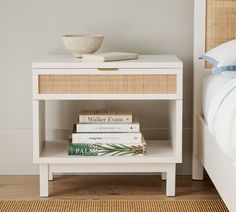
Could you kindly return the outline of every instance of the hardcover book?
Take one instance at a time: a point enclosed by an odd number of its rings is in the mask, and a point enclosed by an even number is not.
[[[83,110],[80,112],[79,119],[79,123],[91,123],[98,124],[107,123],[111,124],[118,123],[132,123],[132,113],[127,111],[113,110]]]
[[[136,53],[117,52],[116,52],[107,52],[107,53],[89,54],[83,54],[82,56],[82,60],[84,61],[99,62],[116,61],[125,60],[136,59],[138,58],[138,54]]]
[[[92,133],[104,133],[109,132],[113,133],[132,132],[140,132],[140,125],[138,121],[139,120],[134,120],[133,123],[129,124],[126,123],[122,124],[79,124],[81,123],[76,124],[76,128],[75,131],[81,133],[91,132]]]
[[[78,144],[74,144],[70,142],[69,141],[68,148],[68,155],[90,156],[141,156],[145,154],[146,152],[146,148],[145,150],[146,144],[144,140],[143,140],[141,144],[97,144],[99,143],[94,144],[82,143]]]
[[[129,144],[140,144],[142,140],[142,135],[139,131],[138,133],[72,133],[72,143],[109,143],[124,144],[128,143]]]

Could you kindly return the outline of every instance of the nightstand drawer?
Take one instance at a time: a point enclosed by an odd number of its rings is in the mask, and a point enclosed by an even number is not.
[[[40,74],[38,77],[38,93],[41,94],[176,94],[177,88],[177,74],[114,74],[103,74],[99,75],[83,74]]]

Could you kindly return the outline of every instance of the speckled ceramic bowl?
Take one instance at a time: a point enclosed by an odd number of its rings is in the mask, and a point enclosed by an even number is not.
[[[104,37],[103,35],[80,35],[72,34],[70,35],[63,35],[62,38],[64,44],[67,49],[76,57],[82,57],[82,54],[90,54],[96,52],[100,47],[103,41]]]

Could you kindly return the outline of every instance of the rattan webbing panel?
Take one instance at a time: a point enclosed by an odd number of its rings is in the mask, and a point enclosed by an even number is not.
[[[158,94],[163,93],[172,94],[176,93],[176,75],[39,75],[39,93],[42,94],[127,94],[137,94],[137,93],[141,94],[156,93]]]
[[[206,11],[206,43],[205,47],[207,51],[225,42],[236,38],[236,0],[207,0]],[[208,69],[211,66],[208,64],[205,65]]]

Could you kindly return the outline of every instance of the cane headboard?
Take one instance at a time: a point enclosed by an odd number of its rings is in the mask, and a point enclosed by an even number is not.
[[[207,51],[219,45],[220,44],[225,42],[236,38],[236,0],[206,0],[206,22],[205,47],[205,51]],[[206,67],[210,67],[208,63]]]

